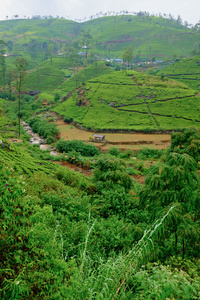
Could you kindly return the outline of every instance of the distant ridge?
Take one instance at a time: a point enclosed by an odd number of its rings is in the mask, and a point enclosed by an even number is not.
[[[59,48],[62,44],[63,50],[73,43],[78,45],[83,31],[90,33],[91,37],[89,44],[89,48],[95,53],[104,57],[120,58],[123,48],[132,47],[135,56],[142,58],[155,57],[159,58],[164,57],[169,58],[174,55],[181,56],[186,56],[191,55],[192,50],[197,47],[196,42],[198,35],[193,29],[189,28],[176,20],[161,17],[146,15],[129,15],[107,16],[90,20],[81,23],[71,20],[51,18],[47,19],[30,19],[8,20],[0,21],[0,38],[6,42],[13,42],[13,50],[8,50],[23,55],[27,51],[27,47],[34,38],[40,45],[40,52],[43,48],[45,43],[53,45],[54,50]]]

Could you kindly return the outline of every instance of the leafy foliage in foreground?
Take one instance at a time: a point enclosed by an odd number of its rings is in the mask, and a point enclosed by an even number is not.
[[[27,152],[28,151],[24,151],[18,147],[13,144],[10,144],[9,149],[6,145],[4,148],[1,144],[0,147],[0,157],[1,161],[2,159],[6,162],[12,164],[14,170],[19,174],[23,174],[30,175],[34,172],[42,171],[49,174],[55,170],[57,166],[54,164],[48,161],[43,161],[40,159],[36,159],[31,157]]]
[[[17,299],[21,298],[32,299],[40,295],[40,297],[52,299],[58,297],[63,297],[67,290],[66,282],[75,267],[73,261],[68,264],[64,262],[63,258],[59,258],[62,254],[62,249],[56,239],[56,228],[57,222],[51,207],[46,205],[41,208],[39,200],[26,194],[26,187],[25,178],[14,176],[13,171],[0,164],[1,173],[0,190],[1,194],[0,198],[1,202],[0,206],[1,216],[1,237],[0,241],[1,257],[1,273],[0,275],[1,287],[0,291],[1,295],[1,299]]]
[[[172,133],[171,137],[172,139],[170,150],[171,151],[181,153],[186,153],[193,157],[197,162],[200,160],[200,130],[198,130],[195,128],[191,128],[189,129],[185,128],[179,132]]]
[[[199,286],[200,282],[198,277],[194,278],[189,276],[186,272],[178,270],[177,268],[171,268],[168,264],[168,266],[157,265],[157,263],[153,264],[147,264],[147,266],[140,269],[128,282],[129,288],[133,288],[134,292],[132,296],[133,298],[138,300],[147,299],[157,299],[155,300],[164,299],[190,299],[194,299],[199,296]]]
[[[27,154],[23,145],[2,149],[2,158],[0,165],[0,248],[1,254],[0,293],[2,300],[13,299],[65,299],[143,299],[160,300],[164,297],[173,298],[198,299],[200,295],[200,279],[199,275],[200,265],[199,232],[200,208],[200,180],[197,171],[197,161],[186,153],[166,151],[161,162],[149,167],[144,186],[134,182],[127,172],[127,166],[131,164],[131,157],[127,155],[123,159],[121,153],[114,152],[100,155],[94,165],[93,177],[89,178],[63,167],[57,166],[49,172],[45,172],[48,166],[44,165],[28,174],[20,170],[15,171],[15,164],[20,163],[12,157],[12,163],[7,154],[14,153],[17,158],[16,147],[30,162],[37,161]],[[196,138],[197,130],[192,129],[186,133],[188,138]],[[172,135],[172,142],[177,139],[176,135]]]

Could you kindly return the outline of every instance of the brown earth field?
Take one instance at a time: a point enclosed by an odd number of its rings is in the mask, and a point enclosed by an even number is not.
[[[164,149],[170,146],[171,139],[169,134],[157,134],[129,133],[97,133],[105,135],[106,143],[93,143],[99,148],[104,151],[108,151],[112,147],[118,147],[121,151],[128,149],[137,150],[145,148]],[[81,130],[72,125],[66,124],[64,121],[60,120],[56,122],[56,123],[60,132],[60,137],[66,140],[82,140],[88,143],[93,136],[95,133],[84,130]]]

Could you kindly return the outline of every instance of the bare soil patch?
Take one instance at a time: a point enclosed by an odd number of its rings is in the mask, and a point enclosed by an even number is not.
[[[108,151],[112,147],[117,147],[121,149],[119,150],[124,150],[128,149],[137,150],[145,148],[164,149],[170,146],[171,139],[169,134],[152,134],[132,133],[134,134],[128,133],[98,133],[100,134],[104,134],[106,139],[106,143],[94,143],[97,147],[103,150]],[[60,137],[69,140],[73,140],[75,139],[84,141],[88,143],[90,139],[95,133],[79,129],[74,126],[67,124],[62,120],[58,120],[56,123],[60,132]]]
[[[18,143],[23,142],[23,140],[16,138],[10,138],[12,139],[7,139],[7,142],[10,143]]]
[[[130,177],[131,177],[137,181],[138,182],[142,184],[146,183],[145,182],[145,176],[143,175],[130,175]]]

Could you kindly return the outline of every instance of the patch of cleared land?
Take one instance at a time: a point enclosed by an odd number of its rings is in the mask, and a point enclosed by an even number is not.
[[[128,133],[97,133],[100,134],[104,134],[106,139],[106,143],[96,143],[97,147],[101,148],[103,150],[108,150],[112,147],[117,147],[123,150],[129,149],[138,150],[147,147],[157,149],[162,149],[167,148],[170,144],[170,134],[148,134],[136,133],[132,134]],[[72,140],[76,139],[86,141],[84,142],[89,142],[90,137],[92,137],[95,133],[89,131],[81,130],[60,120],[56,123],[60,132],[60,136],[66,140]]]

